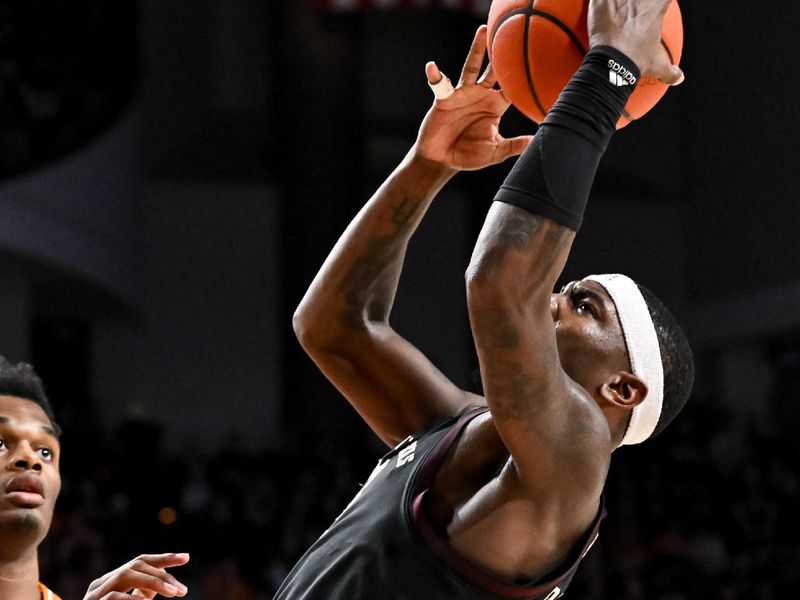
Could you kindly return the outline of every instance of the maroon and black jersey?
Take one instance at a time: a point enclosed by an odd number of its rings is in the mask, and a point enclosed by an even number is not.
[[[597,537],[600,522],[604,515],[602,506],[585,540],[565,563],[550,575],[529,584],[512,583],[501,579],[476,565],[449,546],[445,537],[424,515],[423,500],[448,450],[470,421],[488,409],[480,407],[450,419],[420,435],[407,438],[381,459],[360,491],[331,526],[304,555],[285,579],[274,600],[373,600],[377,598],[392,600],[491,600],[508,599],[553,600],[562,595],[572,579],[579,563]]]

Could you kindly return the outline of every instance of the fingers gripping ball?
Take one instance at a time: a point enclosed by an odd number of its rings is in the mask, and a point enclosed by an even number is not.
[[[587,21],[589,0],[493,0],[488,16],[487,42],[489,56],[499,83],[506,96],[518,110],[537,123],[541,122],[581,63],[588,48],[588,34]],[[646,114],[666,93],[667,85],[651,77],[642,77],[630,98],[617,125],[618,129]],[[662,49],[673,64],[679,64],[683,43],[683,30],[681,14],[677,1],[673,0],[666,13],[662,33]]]

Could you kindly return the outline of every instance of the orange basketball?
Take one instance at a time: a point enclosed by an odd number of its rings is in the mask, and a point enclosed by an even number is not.
[[[501,88],[517,109],[537,123],[541,122],[581,63],[588,48],[588,0],[492,0],[487,22],[488,53]],[[651,77],[641,77],[617,125],[618,129],[643,116],[663,97],[669,86]],[[673,0],[666,13],[662,33],[662,48],[672,63],[679,64],[683,45],[683,29],[681,15],[677,0]]]

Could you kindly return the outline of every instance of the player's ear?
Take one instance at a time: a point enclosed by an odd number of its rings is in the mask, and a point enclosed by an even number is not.
[[[600,389],[600,395],[610,404],[625,408],[631,409],[639,404],[646,398],[648,391],[648,386],[642,379],[626,371],[619,371],[609,375],[608,379],[603,383]]]

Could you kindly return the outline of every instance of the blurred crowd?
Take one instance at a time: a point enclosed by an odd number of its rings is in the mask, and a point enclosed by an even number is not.
[[[719,599],[724,600],[791,598],[800,583],[800,559],[792,525],[800,491],[800,480],[796,466],[798,442],[788,429],[764,429],[751,419],[734,419],[730,414],[695,398],[687,409],[662,436],[636,449],[621,449],[613,459],[606,492],[609,515],[569,597],[580,599],[669,600]]]
[[[112,122],[130,97],[136,82],[137,51],[134,13],[135,1],[76,0],[61,2],[54,0],[26,0],[22,2],[0,2],[0,178],[11,176],[68,153],[96,135]]]
[[[180,569],[180,578],[190,586],[190,599],[260,600],[270,598],[289,568],[350,501],[382,452],[366,429],[362,440],[349,438],[346,446],[331,445],[330,439],[288,437],[283,447],[259,453],[245,452],[233,445],[209,456],[200,445],[175,455],[160,451],[157,425],[133,420],[107,439],[80,444],[79,457],[65,453],[65,484],[52,531],[42,548],[42,580],[66,598],[79,598],[91,579],[140,552],[189,551],[192,563]],[[785,599],[800,583],[800,559],[790,523],[800,492],[800,477],[795,467],[798,442],[789,435],[766,434],[747,421],[737,421],[714,405],[697,399],[664,435],[638,448],[620,450],[613,462],[606,493],[608,514],[598,539],[565,597],[586,600]]]

